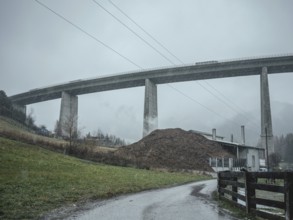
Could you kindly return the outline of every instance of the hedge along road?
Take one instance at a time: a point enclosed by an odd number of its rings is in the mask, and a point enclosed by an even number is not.
[[[80,213],[75,214],[66,219],[96,220],[94,219],[105,220],[115,220],[119,219],[138,220],[140,219],[145,220],[157,219],[164,220],[177,219],[182,219],[186,220],[193,219],[203,220],[212,219],[224,220],[229,219],[236,219],[220,210],[215,203],[211,202],[211,193],[216,190],[217,183],[216,180],[208,180],[165,189],[148,191],[136,194],[118,197],[96,203],[93,209]]]

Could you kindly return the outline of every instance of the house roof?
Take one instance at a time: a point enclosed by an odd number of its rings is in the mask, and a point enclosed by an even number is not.
[[[245,145],[234,142],[232,142],[221,140],[211,140],[214,141],[222,145],[230,147],[248,148],[251,149],[262,150],[264,151],[265,149],[264,148],[260,148],[258,147]]]
[[[194,130],[190,130],[191,132],[199,134],[210,137],[214,136],[210,133],[206,132],[205,132]],[[224,138],[225,137],[221,136],[216,135],[216,138],[219,139],[223,140]]]

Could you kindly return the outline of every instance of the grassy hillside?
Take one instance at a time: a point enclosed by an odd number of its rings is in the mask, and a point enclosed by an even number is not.
[[[34,133],[25,126],[22,124],[16,121],[6,117],[0,116],[0,137],[5,137],[14,140],[19,140],[19,141],[31,144],[36,144],[51,150],[59,152],[63,152],[65,149],[67,145],[68,148],[68,142],[64,140],[60,139],[43,136]],[[94,153],[106,153],[115,151],[118,148],[114,148],[102,146],[96,146],[92,144],[87,144],[85,143],[83,147],[87,146],[89,150],[93,152]]]
[[[207,177],[184,174],[167,173],[110,166],[103,165],[84,161],[71,157],[49,151],[40,147],[6,139],[0,137],[0,219],[26,219],[37,218],[40,214],[67,204],[109,197],[120,194],[167,186],[198,180],[204,179]]]
[[[23,142],[35,144],[40,144],[53,147],[56,149],[63,150],[67,142],[58,139],[46,137],[32,133],[27,127],[18,122],[8,118],[1,116],[0,117],[0,136],[9,138],[10,139],[19,140]]]

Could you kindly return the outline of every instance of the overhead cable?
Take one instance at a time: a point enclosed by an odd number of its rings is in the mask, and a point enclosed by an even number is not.
[[[143,69],[143,68],[122,54],[97,38],[69,20],[46,5],[38,0],[35,0],[37,3],[53,13],[85,34],[91,38],[105,47],[118,55],[132,64],[141,69]],[[121,24],[134,34],[159,54],[163,57],[169,62],[175,65],[175,63],[163,54],[157,49],[134,31],[134,30],[129,27],[113,14],[100,4],[94,0],[92,1],[99,6]],[[163,48],[172,56],[178,61],[184,65],[183,61],[182,61],[169,50],[144,29],[139,25],[124,12],[116,5],[113,2],[109,1],[109,2],[129,19],[139,27],[145,33],[150,37]],[[169,84],[167,84],[168,86],[184,96],[200,105],[209,111],[219,116],[220,117],[233,122],[235,125],[236,123],[230,119],[224,117],[201,103],[197,101],[193,98],[187,95],[181,91],[174,87]],[[216,97],[218,97],[208,89],[198,82],[197,82],[200,86],[206,90],[211,94]]]
[[[83,29],[79,26],[75,24],[63,16],[52,9],[48,7],[48,6],[41,2],[37,0],[34,1],[38,3],[38,4],[42,6],[53,13],[57,16],[73,26],[74,27],[88,36],[97,42],[105,47],[118,55],[130,63],[137,67],[141,69],[143,69],[143,68],[125,56],[105,43],[94,36]]]
[[[120,8],[110,0],[109,1],[110,3],[125,16],[141,30],[148,36],[164,49],[166,51],[179,62],[182,64],[183,64],[183,61],[181,60],[175,55],[167,48],[153,36],[149,33],[140,25],[133,19],[129,16]]]
[[[163,54],[148,42],[142,37],[139,35],[132,29],[118,18],[108,10],[99,3],[97,1],[93,0],[94,3],[96,4],[110,15],[117,21],[121,24],[131,32],[135,35],[146,44],[154,50],[160,55],[164,58],[169,62],[174,65],[175,65],[175,63]]]
[[[125,12],[118,6],[115,4],[110,0],[108,1],[121,13],[126,17],[134,24],[159,45],[173,57],[182,64],[184,64],[182,60],[181,60],[169,50],[161,43],[154,37],[148,32]],[[196,82],[196,83],[219,101],[225,105],[230,109],[235,112],[239,114],[243,117],[249,120],[250,120],[247,116],[235,109],[230,103],[225,100],[219,96],[217,95],[201,83],[197,81]],[[100,4],[94,0],[92,0],[113,17],[120,23],[134,34],[145,42],[150,46],[157,51],[159,51],[157,49],[153,47],[153,46],[140,36],[132,29],[124,23],[112,13]],[[215,91],[221,95],[225,98],[225,96],[221,93],[213,86],[207,82],[205,83],[210,86]],[[174,63],[168,59],[168,60],[171,64],[175,64]],[[160,51],[159,54],[165,57]],[[180,90],[176,89],[177,93]],[[174,89],[176,88],[172,87],[170,87]]]

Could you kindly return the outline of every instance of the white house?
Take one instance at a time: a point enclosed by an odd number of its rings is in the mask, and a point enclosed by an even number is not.
[[[212,141],[216,142],[222,146],[224,150],[228,152],[234,156],[233,158],[209,158],[210,165],[216,172],[226,170],[240,170],[242,167],[250,171],[260,171],[260,160],[264,158],[264,149],[256,147],[245,145],[245,139],[244,126],[241,126],[242,142],[241,144],[230,141],[224,141],[224,137],[218,136],[216,134],[216,129],[213,130],[212,134],[196,131],[192,131],[199,134],[204,136]]]

